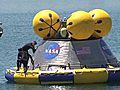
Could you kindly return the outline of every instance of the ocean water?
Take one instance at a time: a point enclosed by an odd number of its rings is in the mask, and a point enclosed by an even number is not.
[[[105,10],[109,13],[111,17],[113,22],[112,27],[112,29],[108,36],[107,36],[103,38],[109,46],[111,49],[111,50],[113,53],[118,59],[120,62],[120,6],[120,1],[118,0],[112,1],[114,0],[99,0],[101,1],[95,0],[91,1],[83,0],[45,0],[41,1],[37,0],[32,0],[28,2],[26,1],[28,0],[20,0],[18,3],[18,0],[14,0],[10,1],[5,0],[1,0],[0,13],[0,22],[4,23],[3,24],[4,33],[2,37],[0,39],[0,90],[120,90],[120,83],[114,83],[110,84],[106,83],[98,84],[91,84],[71,85],[33,85],[19,84],[15,84],[7,83],[7,81],[4,76],[5,71],[6,69],[11,67],[16,66],[17,49],[23,45],[34,40],[35,40],[38,42],[40,42],[41,38],[38,37],[34,32],[32,26],[32,20],[34,16],[39,10],[46,9],[51,9],[57,12],[61,17],[62,19],[65,15],[66,17],[68,16],[73,12],[78,10],[82,10],[89,11],[95,8],[100,8]],[[21,5],[21,8],[18,8],[17,5]],[[7,3],[7,7],[6,5],[5,3]],[[4,7],[4,8],[2,7],[3,5]]]

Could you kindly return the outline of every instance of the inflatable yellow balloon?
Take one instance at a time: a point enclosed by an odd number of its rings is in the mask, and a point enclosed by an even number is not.
[[[94,26],[95,24],[95,28],[94,32],[93,37],[99,38],[100,37],[106,36],[110,31],[112,26],[112,21],[110,15],[105,11],[101,9],[93,9],[95,10],[91,10],[89,13],[92,17],[94,19],[95,23]]]
[[[86,12],[82,10],[80,11],[76,11],[71,14],[72,15],[78,14],[82,12]]]
[[[93,34],[94,30],[94,21],[90,15],[90,14],[84,11],[79,11],[72,13],[68,19],[67,22],[67,29],[68,31],[71,35],[71,37],[78,40],[87,39]]]
[[[43,38],[48,38],[46,39],[53,38],[54,37],[56,33],[59,29],[61,25],[60,23],[60,19],[59,15],[55,12],[51,10],[43,10],[39,12],[35,15],[35,16],[33,20],[33,24],[34,32],[39,36]]]

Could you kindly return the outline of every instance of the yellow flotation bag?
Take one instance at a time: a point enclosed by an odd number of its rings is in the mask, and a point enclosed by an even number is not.
[[[67,29],[68,31],[71,35],[71,37],[78,40],[87,39],[93,34],[94,30],[94,21],[90,15],[90,14],[84,11],[77,11],[73,13],[72,13],[68,19],[67,22]]]
[[[95,27],[93,36],[97,38],[105,36],[110,32],[112,25],[112,21],[110,15],[105,11],[101,9],[93,9],[95,10],[91,10],[89,13],[92,17],[95,22],[94,26],[95,24]]]
[[[55,12],[51,10],[43,10],[39,12],[35,15],[35,16],[33,20],[33,24],[34,32],[39,36],[43,38],[48,38],[46,39],[50,38],[53,38],[54,37],[56,33],[59,29],[61,25],[60,23],[60,19],[59,15]]]

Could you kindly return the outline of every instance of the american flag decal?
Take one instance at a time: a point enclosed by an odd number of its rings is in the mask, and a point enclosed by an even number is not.
[[[91,52],[90,47],[78,47],[80,48],[76,48],[76,52],[77,56],[79,54],[91,54]]]

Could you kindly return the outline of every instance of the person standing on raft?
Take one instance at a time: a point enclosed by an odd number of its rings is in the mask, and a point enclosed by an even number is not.
[[[29,53],[28,50],[31,49],[32,49],[32,52],[35,53],[36,49],[35,50],[35,45],[38,43],[35,41],[32,42],[27,44],[22,47],[23,48],[18,49],[18,54],[17,67],[17,71],[19,71],[19,67],[21,67],[21,63],[23,63],[24,71],[26,73],[28,69],[28,61],[30,57],[31,61],[31,62],[33,66],[33,70],[34,68],[34,61],[32,57]]]

